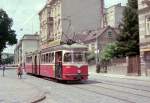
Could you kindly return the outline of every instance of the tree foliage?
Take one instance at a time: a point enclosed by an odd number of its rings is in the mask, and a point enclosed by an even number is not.
[[[6,48],[6,45],[12,45],[17,43],[16,35],[14,30],[12,30],[13,20],[12,19],[8,17],[7,13],[2,9],[0,9],[0,63],[1,61],[1,54],[4,48]]]
[[[3,64],[12,64],[14,60],[14,56],[11,56],[3,60]]]
[[[128,0],[128,4],[124,11],[124,12],[123,16],[124,14],[123,22],[120,27],[120,30],[121,32],[118,38],[117,39],[117,44],[116,42],[118,52],[119,54],[117,55],[122,56],[126,56],[139,55],[139,29],[138,24],[139,26],[138,19],[138,5],[137,0]]]
[[[93,60],[95,60],[96,56],[95,52],[93,50],[92,52],[88,52],[86,56],[86,57],[88,61],[89,62]]]
[[[113,57],[117,56],[117,47],[116,43],[111,43],[109,44],[101,51],[100,56],[101,61],[108,61],[112,59]]]

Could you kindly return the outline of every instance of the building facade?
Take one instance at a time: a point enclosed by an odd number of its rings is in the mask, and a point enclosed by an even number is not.
[[[144,72],[147,74],[145,75],[150,75],[150,0],[138,0],[139,17],[139,26],[140,42],[140,50],[141,56],[142,60],[141,58],[141,63],[142,65],[141,64],[142,69],[145,69],[143,70],[147,72]]]
[[[14,60],[15,64],[24,64],[25,62],[25,55],[26,53],[35,51],[39,49],[39,35],[24,35],[23,37],[16,46],[16,47],[14,51]]]
[[[119,4],[114,5],[106,9],[106,15],[105,13],[106,17],[107,25],[112,26],[110,27],[119,28],[117,27],[121,24],[119,23],[122,23],[123,18],[123,14],[125,7],[126,6],[122,6],[120,2]]]
[[[53,42],[59,41],[57,43],[61,40],[62,35],[68,35],[73,33],[82,32],[88,30],[96,29],[100,27],[99,23],[100,21],[100,0],[48,0],[46,6],[41,10],[39,14],[40,18],[40,26],[41,30],[40,34],[42,39],[43,45],[42,43],[42,48],[44,48],[51,44],[53,40]],[[44,25],[46,26],[43,26]]]
[[[93,52],[97,53],[97,49],[101,51],[105,48],[105,46],[109,44],[110,43],[111,43],[115,42],[118,35],[118,29],[115,29],[109,26],[106,27],[97,31],[92,32],[84,39],[83,43],[87,45],[88,46],[88,50],[91,52]]]
[[[68,38],[71,40],[72,40],[78,43],[87,45],[89,53],[90,52],[95,52],[95,53],[97,52],[97,48],[101,49],[102,50],[107,44],[115,42],[119,33],[120,33],[118,29],[108,26],[107,27],[99,29],[100,30],[92,30],[91,32],[91,30],[83,32],[78,34],[74,34],[67,37],[65,36],[63,36],[63,41],[66,42]]]

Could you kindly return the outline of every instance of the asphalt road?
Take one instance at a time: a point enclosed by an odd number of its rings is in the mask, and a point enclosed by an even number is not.
[[[22,80],[30,84],[35,86],[35,87],[39,88],[46,93],[46,99],[40,102],[41,103],[150,103],[150,80],[137,80],[133,79],[117,78],[108,77],[100,75],[97,75],[93,73],[90,73],[89,79],[88,81],[80,82],[64,83],[60,83],[54,80],[50,80],[49,78],[38,78],[33,76],[27,75],[24,74]],[[16,71],[14,70],[6,70],[4,75],[12,78],[17,78]]]

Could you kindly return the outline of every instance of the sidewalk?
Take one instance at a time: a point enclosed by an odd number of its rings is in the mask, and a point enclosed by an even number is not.
[[[45,98],[45,94],[41,91],[35,87],[27,83],[22,80],[17,78],[15,79],[4,77],[0,77],[0,103],[37,103],[34,101],[37,101],[41,99]]]
[[[96,67],[94,64],[93,66],[89,66],[89,75],[97,76],[101,76],[106,77],[115,78],[126,79],[135,80],[148,81],[150,82],[150,76],[142,76],[144,75],[140,76],[130,76],[117,74],[103,73],[96,73]]]

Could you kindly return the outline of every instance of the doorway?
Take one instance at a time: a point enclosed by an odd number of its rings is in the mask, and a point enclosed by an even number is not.
[[[62,79],[62,51],[57,51],[59,52],[55,52],[55,77],[58,79]]]

